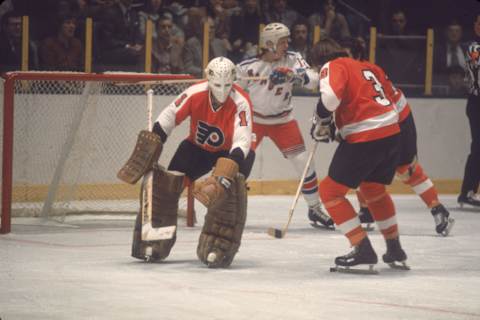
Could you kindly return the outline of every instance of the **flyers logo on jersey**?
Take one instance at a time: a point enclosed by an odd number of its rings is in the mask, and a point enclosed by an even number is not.
[[[328,68],[325,68],[321,70],[320,75],[320,79],[323,79],[327,77],[328,75]]]
[[[206,144],[213,147],[219,147],[223,144],[225,140],[223,132],[219,128],[214,126],[210,126],[210,125],[202,121],[198,121],[197,127],[196,138],[196,142],[201,145]]]

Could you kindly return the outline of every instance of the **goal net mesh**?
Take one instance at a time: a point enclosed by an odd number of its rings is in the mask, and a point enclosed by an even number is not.
[[[134,186],[123,183],[116,178],[117,171],[126,161],[132,152],[139,131],[147,127],[147,100],[146,91],[149,87],[154,90],[153,111],[153,120],[157,117],[161,110],[189,85],[188,81],[166,84],[132,84],[128,82],[130,75],[125,75],[125,82],[118,73],[115,79],[110,79],[104,75],[101,81],[81,78],[68,80],[49,79],[48,75],[42,74],[38,79],[18,80],[14,83],[14,109],[12,193],[12,216],[30,216],[50,218],[61,220],[69,213],[123,213],[138,212],[140,183]],[[161,157],[160,164],[166,167],[179,142],[187,136],[188,123],[183,123],[168,140]],[[185,195],[180,203],[181,214],[188,209]],[[147,74],[137,81],[153,80]],[[2,98],[6,93],[2,82],[1,88]]]

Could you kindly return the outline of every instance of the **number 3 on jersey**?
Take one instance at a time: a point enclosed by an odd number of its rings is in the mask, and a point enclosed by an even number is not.
[[[366,80],[373,82],[373,84],[374,90],[379,94],[376,96],[374,96],[375,101],[380,104],[384,106],[388,106],[392,104],[391,103],[389,99],[387,99],[382,86],[374,74],[371,70],[363,70],[363,75]]]

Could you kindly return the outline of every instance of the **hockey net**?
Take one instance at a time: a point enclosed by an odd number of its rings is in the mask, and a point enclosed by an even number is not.
[[[147,100],[146,91],[151,88],[154,92],[153,103],[153,120],[157,117],[161,110],[193,82],[190,75],[165,75],[118,73],[95,74],[51,72],[16,72],[5,74],[1,81],[0,92],[4,103],[1,112],[2,120],[2,215],[0,233],[10,233],[11,217],[30,216],[63,221],[66,215],[92,213],[116,214],[138,212],[139,204],[140,182],[133,186],[123,183],[116,178],[116,173],[129,157],[135,144],[138,132],[147,127]],[[188,135],[188,123],[184,123],[175,130],[167,142],[161,156],[160,164],[166,167],[180,141]],[[193,226],[193,200],[187,187],[179,205],[179,215],[186,217],[188,226]]]

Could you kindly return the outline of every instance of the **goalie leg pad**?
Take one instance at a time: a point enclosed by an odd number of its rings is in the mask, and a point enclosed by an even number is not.
[[[210,208],[209,208],[205,217],[205,221],[201,232],[197,249],[197,257],[210,268],[225,268],[230,266],[240,246],[242,236],[246,220],[247,198],[246,183],[243,174],[238,174],[235,178],[230,188],[226,191],[227,196]]]
[[[169,254],[176,240],[176,229],[171,239],[148,241],[143,241],[141,237],[142,227],[142,215],[144,216],[143,223],[148,223],[148,215],[146,210],[148,206],[147,189],[147,182],[150,174],[153,174],[152,217],[151,224],[153,228],[158,228],[170,226],[177,226],[178,203],[183,187],[184,175],[178,172],[169,172],[155,166],[152,172],[146,175],[143,181],[141,189],[140,207],[140,211],[137,216],[135,224],[132,247],[132,256],[143,260],[147,258],[153,261],[165,259]]]
[[[137,140],[134,150],[127,162],[119,171],[117,174],[118,179],[130,184],[135,184],[147,171],[151,170],[153,165],[158,161],[163,147],[163,143],[158,135],[152,132],[143,129],[139,134]]]

